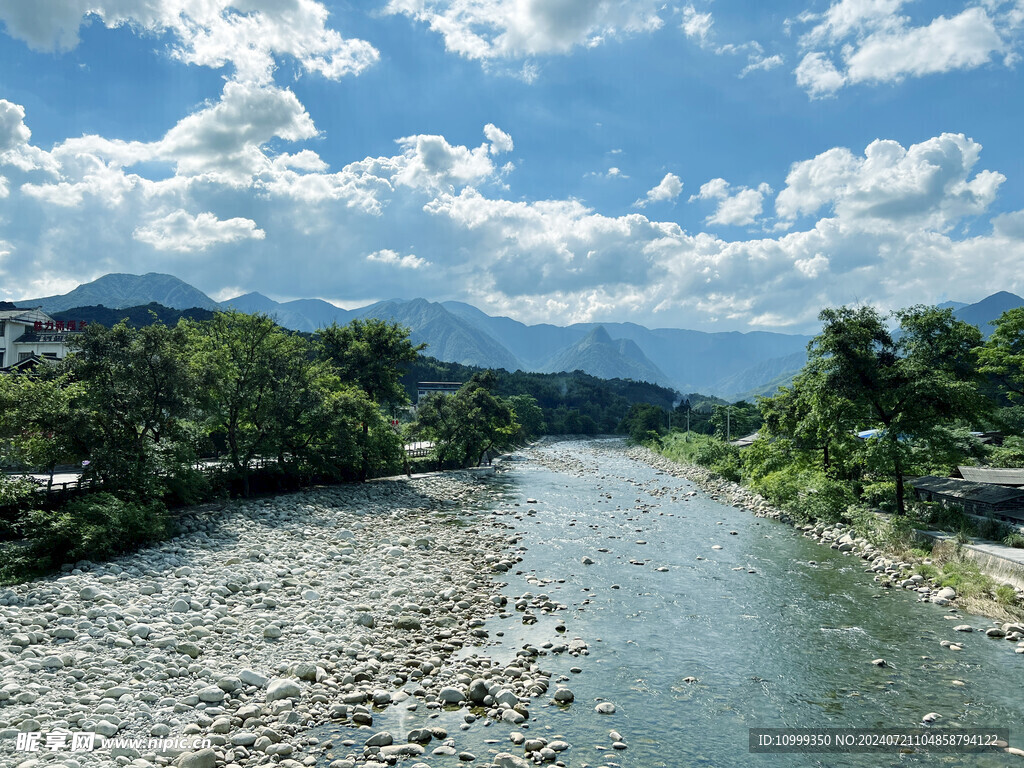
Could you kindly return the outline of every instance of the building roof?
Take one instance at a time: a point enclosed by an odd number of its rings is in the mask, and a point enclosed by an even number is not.
[[[965,480],[976,482],[1009,486],[1024,486],[1024,469],[979,467],[969,466],[959,466],[958,470]]]
[[[1019,500],[1024,506],[1024,489],[1013,488],[1004,486],[945,477],[925,476],[911,481],[911,485],[916,489],[923,490],[949,497],[992,504],[999,504]]]
[[[16,344],[53,343],[58,343],[63,344],[67,342],[69,337],[69,332],[47,332],[27,331],[13,342]]]
[[[24,308],[9,307],[5,308],[0,308],[0,320],[12,321],[31,326],[37,321],[45,322],[54,320],[50,316],[43,312],[38,308]]]
[[[747,447],[757,440],[759,437],[759,432],[755,432],[751,434],[737,439],[730,442],[730,444],[739,448]]]
[[[0,373],[17,373],[31,371],[41,364],[50,364],[52,361],[33,354],[27,358],[18,361],[6,367],[0,368]]]
[[[26,313],[34,312],[33,310],[19,309],[14,309],[10,310],[0,310],[0,320],[9,320],[31,325],[39,318],[36,316],[27,316]]]

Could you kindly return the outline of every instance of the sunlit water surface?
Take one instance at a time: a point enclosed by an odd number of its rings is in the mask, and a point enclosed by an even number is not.
[[[915,593],[883,590],[865,570],[865,562],[814,543],[789,527],[710,500],[691,484],[624,456],[622,442],[593,440],[546,443],[489,482],[501,488],[501,500],[488,507],[461,512],[467,522],[498,519],[522,533],[523,557],[504,594],[546,593],[569,608],[525,627],[519,616],[488,621],[489,642],[479,652],[505,662],[526,643],[540,644],[580,636],[590,644],[590,656],[546,655],[539,660],[544,669],[566,678],[577,699],[568,709],[545,705],[546,699],[533,700],[528,735],[565,738],[572,748],[560,756],[567,765],[660,767],[709,766],[1024,766],[1023,759],[1004,754],[750,754],[747,741],[751,727],[917,728],[926,712],[942,713],[941,727],[1010,728],[1010,745],[1022,747],[1024,655],[1014,654],[1014,643],[953,631],[955,625],[991,626],[990,621],[917,602]],[[374,730],[388,729],[401,738],[411,728],[440,725],[482,764],[489,752],[514,751],[507,734],[523,727],[479,721],[459,731],[464,712],[407,711],[401,704],[375,714]],[[365,740],[368,734],[332,724],[313,732],[320,738]],[[432,766],[462,766],[457,757],[432,756],[429,749],[420,760]],[[612,753],[608,733],[612,728],[623,735],[629,749]],[[593,711],[599,699],[615,702],[617,713],[604,716]],[[962,642],[965,650],[954,653],[940,646],[941,639]],[[526,583],[528,577],[555,580],[541,586]],[[554,630],[559,619],[569,626],[563,637]],[[334,758],[350,751],[338,744]],[[884,657],[887,668],[870,664]]]

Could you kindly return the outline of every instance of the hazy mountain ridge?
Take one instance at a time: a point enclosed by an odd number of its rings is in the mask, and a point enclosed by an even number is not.
[[[81,307],[101,305],[114,309],[143,306],[154,302],[179,311],[196,307],[208,310],[233,307],[244,312],[264,312],[289,329],[312,332],[333,322],[344,324],[357,317],[386,319],[410,327],[413,342],[429,344],[425,353],[444,361],[484,367],[543,372],[581,370],[599,377],[649,381],[679,390],[736,398],[767,394],[788,383],[804,364],[809,336],[768,332],[709,332],[667,328],[650,329],[633,323],[582,323],[566,326],[547,324],[528,325],[507,317],[491,316],[469,304],[453,301],[438,303],[423,299],[383,301],[350,311],[319,299],[300,299],[280,303],[254,291],[219,303],[172,275],[150,273],[145,275],[109,274],[62,295],[17,301],[20,306],[40,306],[49,313]],[[992,332],[991,322],[1008,309],[1024,305],[1024,298],[1000,291],[972,305],[952,301],[943,303],[959,318],[978,326],[986,337]]]
[[[497,340],[485,332],[457,318],[438,304],[421,298],[408,301],[394,300],[381,302],[353,311],[352,317],[383,319],[399,323],[411,329],[411,338],[414,343],[427,342],[426,353],[440,360],[484,367],[503,368],[512,372],[523,367],[519,360]]]
[[[976,303],[954,309],[954,316],[977,327],[981,330],[983,337],[988,338],[994,330],[992,322],[1000,317],[1004,312],[1024,305],[1024,299],[1014,294],[1005,291],[1001,291],[987,297]]]
[[[674,388],[674,384],[664,372],[644,354],[636,343],[628,339],[613,340],[603,326],[598,325],[583,338],[561,351],[541,368],[541,372],[550,373],[569,372],[581,370],[601,378],[625,378],[653,383]]]
[[[44,312],[51,313],[84,306],[101,306],[118,309],[156,303],[172,309],[200,308],[210,310],[218,310],[219,304],[201,291],[172,275],[157,273],[149,273],[140,276],[122,273],[111,273],[85,284],[80,285],[66,294],[18,301],[19,306],[42,308]]]
[[[272,317],[281,325],[290,329],[308,332],[313,332],[334,322],[345,325],[352,317],[354,313],[319,299],[300,299],[287,302],[277,302],[257,292],[252,292],[220,303],[220,307],[225,309],[232,308],[249,313],[262,312]]]
[[[806,363],[807,356],[805,351],[766,360],[739,373],[722,380],[721,385],[729,401],[747,400],[751,401],[758,396],[772,394],[781,386],[788,386]]]

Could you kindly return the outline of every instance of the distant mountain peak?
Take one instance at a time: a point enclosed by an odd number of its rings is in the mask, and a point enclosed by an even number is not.
[[[56,312],[76,307],[101,305],[116,309],[146,305],[153,302],[174,309],[200,308],[214,310],[218,305],[209,296],[173,275],[152,272],[144,275],[136,275],[125,273],[112,273],[102,276],[91,282],[80,285],[67,294],[24,300],[17,303],[28,306],[40,306],[45,312]]]
[[[672,381],[657,365],[646,356],[638,345],[627,339],[613,340],[604,325],[596,325],[583,338],[563,349],[544,365],[543,371],[556,373],[580,370],[605,379],[617,378],[648,382],[673,387]]]
[[[993,322],[999,318],[1004,312],[1024,305],[1024,299],[1017,295],[1006,291],[999,291],[975,303],[955,309],[954,316],[979,328],[986,339],[994,329]]]
[[[603,344],[612,344],[613,340],[603,325],[596,325],[584,339],[585,342]]]

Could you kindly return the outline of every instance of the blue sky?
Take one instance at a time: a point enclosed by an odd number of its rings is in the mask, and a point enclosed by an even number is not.
[[[0,2],[0,299],[57,294],[108,272],[169,272],[221,300],[253,289],[280,300],[315,296],[349,307],[391,297],[462,300],[527,322],[634,321],[653,327],[808,332],[822,306],[865,301],[884,309],[949,299],[975,301],[997,290],[1024,291],[1024,162],[1020,150],[1024,0],[695,0],[689,2],[562,0],[53,0]]]

